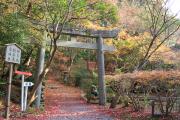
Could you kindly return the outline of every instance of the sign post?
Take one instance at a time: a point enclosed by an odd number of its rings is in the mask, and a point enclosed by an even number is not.
[[[24,105],[23,111],[26,111],[27,107],[27,99],[28,91],[28,87],[35,85],[31,82],[24,82],[24,85],[23,85],[25,89],[24,93],[25,91],[24,98],[24,102],[23,105],[24,103],[23,107]]]
[[[24,81],[24,75],[22,75],[22,79],[21,83],[22,81],[21,86],[21,111],[23,111],[24,106],[23,102],[24,98],[24,85],[23,87]]]
[[[31,82],[25,82],[24,79],[25,74],[27,76],[32,76],[32,73],[27,72],[15,71],[16,74],[21,75],[22,75],[21,91],[21,110],[22,112],[26,110],[27,106],[26,108],[27,104],[27,102],[28,88],[29,87],[35,85]]]
[[[9,73],[8,86],[7,92],[7,96],[6,100],[7,98],[6,103],[6,112],[5,113],[6,119],[9,119],[10,109],[10,102],[11,88],[12,77],[13,67],[13,63],[10,63],[10,69]]]
[[[6,100],[6,108],[5,115],[6,119],[9,119],[10,111],[10,106],[11,90],[12,75],[13,71],[13,65],[14,63],[19,64],[20,64],[21,54],[21,49],[17,44],[13,43],[14,44],[6,44],[6,48],[5,59],[6,62],[10,63],[9,78],[7,84],[8,82],[8,86]]]

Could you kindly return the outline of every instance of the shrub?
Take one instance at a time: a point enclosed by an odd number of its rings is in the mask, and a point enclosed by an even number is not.
[[[84,80],[88,78],[89,74],[89,71],[86,69],[80,69],[76,71],[74,75],[75,79],[75,86],[80,87],[82,87]]]
[[[130,99],[132,103],[134,108],[136,111],[140,109],[141,109],[141,105],[142,105],[140,101],[145,100],[145,98],[146,94],[150,94],[152,96],[154,95],[156,100],[159,102],[160,106],[159,106],[161,113],[165,115],[169,115],[171,112],[175,102],[176,102],[178,96],[179,96],[177,88],[179,88],[180,86],[180,71],[142,71],[138,72],[130,73],[119,75],[113,76],[107,76],[108,79],[111,79],[112,82],[110,84],[113,90],[113,91],[122,96],[126,93]],[[166,103],[164,108],[163,100]],[[147,97],[146,100],[147,102]]]

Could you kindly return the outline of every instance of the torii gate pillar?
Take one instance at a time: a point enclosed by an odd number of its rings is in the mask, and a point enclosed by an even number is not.
[[[97,52],[98,68],[98,81],[99,97],[99,104],[101,105],[105,105],[106,103],[106,90],[105,79],[104,75],[105,77],[105,73],[104,58],[103,43],[103,39],[101,35],[97,38],[96,37],[97,47]]]

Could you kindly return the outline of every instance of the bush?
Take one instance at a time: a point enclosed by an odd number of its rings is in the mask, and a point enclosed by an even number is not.
[[[75,78],[75,86],[80,87],[82,87],[84,80],[88,78],[89,76],[89,71],[86,69],[79,69],[75,72],[74,76]]]
[[[85,96],[90,103],[89,99],[90,100],[92,97],[93,96],[91,92],[92,92],[92,86],[96,86],[97,88],[98,84],[98,80],[97,75],[94,71],[91,76],[91,78],[89,75],[89,78],[83,79],[82,82],[81,89],[83,89],[83,90],[86,94],[86,96]]]
[[[173,64],[166,63],[162,60],[157,60],[159,61],[148,61],[148,63],[144,66],[143,70],[158,70],[156,69],[161,70],[170,70],[178,68],[177,67],[177,65]]]
[[[106,93],[107,98],[107,102],[111,103],[110,102],[112,101],[112,97],[116,95],[115,94],[113,90],[112,90],[110,86],[107,86],[106,89],[107,95]]]
[[[180,71],[142,71],[138,72],[130,73],[119,75],[113,76],[107,76],[108,79],[111,79],[112,82],[110,83],[112,90],[123,97],[125,92],[128,97],[129,97],[132,103],[135,110],[137,111],[141,109],[142,105],[141,101],[144,101],[144,103],[148,103],[146,96],[148,94],[151,96],[155,96],[155,99],[159,102],[160,106],[159,106],[161,113],[165,115],[169,115],[171,112],[175,102],[177,98],[180,94],[178,94],[178,89],[176,89],[180,87]],[[165,108],[163,103],[163,101],[165,102]],[[166,98],[162,101],[162,100],[164,97]]]
[[[2,86],[6,85],[6,82],[2,80],[0,80],[0,98],[1,97],[5,96],[5,92],[4,89],[2,89],[1,90]]]

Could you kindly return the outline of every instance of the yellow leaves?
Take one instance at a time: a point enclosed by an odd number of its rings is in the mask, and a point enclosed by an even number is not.
[[[124,30],[120,32],[118,36],[119,38],[119,39],[123,40],[127,40],[130,36],[129,37],[128,33]]]
[[[129,33],[127,32],[129,31],[123,30],[119,33],[118,38],[118,40],[125,40],[131,42],[129,41],[134,42],[134,41],[137,42],[141,42],[146,39],[150,38],[150,34],[147,32],[142,33],[144,34],[133,35]]]
[[[150,59],[150,61],[155,61],[159,59],[161,59],[165,62],[163,63],[170,64],[175,64],[177,61],[177,57],[175,52],[170,48],[165,45],[162,45],[154,54]]]
[[[116,29],[116,26],[109,26],[103,27],[98,24],[98,23],[90,21],[85,20],[85,21],[80,23],[80,24],[88,29],[92,29],[101,30],[109,30]]]
[[[131,36],[130,33],[129,35],[127,31],[124,30],[120,32],[118,36],[118,40],[114,41],[114,45],[115,43],[116,47],[120,48],[121,47],[127,47],[132,48],[135,44],[136,46],[137,40],[141,40],[139,38],[139,36]]]
[[[134,49],[139,49],[139,53],[140,52],[143,54],[145,48],[147,43],[147,40],[151,38],[150,33],[146,32],[142,33],[131,33],[125,29],[123,30],[121,30],[116,41],[115,39],[113,42],[113,46],[114,44],[116,48],[116,50],[113,54],[117,56],[121,56],[121,55],[123,56],[128,54],[132,52],[133,52]],[[109,44],[112,43],[112,41],[109,41],[108,42]]]
[[[115,40],[111,39],[106,39],[105,42],[105,44],[109,45],[113,45],[113,41]]]
[[[167,52],[171,50],[170,48],[164,45],[163,45],[156,51],[159,52]]]
[[[3,5],[4,5],[3,10],[2,10],[4,14],[8,14],[17,12],[17,10],[18,6],[16,5],[14,0],[9,0],[7,4],[7,1],[2,0],[0,3]]]
[[[43,33],[42,32],[37,30],[35,27],[31,27],[30,31],[32,36],[35,38],[36,38],[37,42],[40,43],[43,39]]]
[[[150,37],[150,33],[148,32],[144,32],[144,37],[148,37],[146,36]]]

